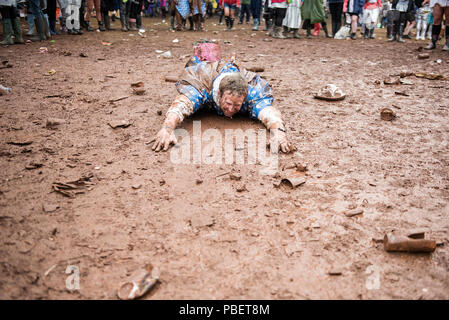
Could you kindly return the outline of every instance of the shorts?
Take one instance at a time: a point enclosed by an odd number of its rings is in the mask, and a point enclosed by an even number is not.
[[[347,13],[351,16],[359,16],[359,13],[353,13],[349,12]]]
[[[406,21],[409,21],[410,23],[414,21],[415,21],[415,13],[413,12],[407,12],[406,19]]]
[[[224,8],[228,8],[232,10],[235,10],[237,6],[235,5],[237,4],[230,4],[224,3]]]

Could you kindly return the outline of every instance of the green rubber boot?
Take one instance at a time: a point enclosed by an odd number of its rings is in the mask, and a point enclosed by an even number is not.
[[[23,40],[21,27],[19,18],[16,17],[12,22],[14,37],[14,42],[20,44],[24,44],[24,40]]]
[[[4,37],[3,41],[0,42],[1,45],[13,45],[14,43],[13,38],[12,40],[13,33],[13,29],[11,21],[11,19],[3,19],[3,31]]]

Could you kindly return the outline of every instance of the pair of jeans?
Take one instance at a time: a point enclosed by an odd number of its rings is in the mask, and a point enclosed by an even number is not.
[[[29,0],[29,7],[32,13],[36,19],[40,19],[38,18],[44,19],[44,14],[40,6],[40,1],[38,0]]]
[[[246,22],[249,23],[250,17],[250,5],[248,4],[241,4],[240,13],[240,17],[239,22],[242,23],[245,15],[246,13]]]
[[[262,0],[251,0],[250,7],[253,18],[254,19],[260,19],[262,4]],[[266,0],[267,2],[269,1],[267,0]]]

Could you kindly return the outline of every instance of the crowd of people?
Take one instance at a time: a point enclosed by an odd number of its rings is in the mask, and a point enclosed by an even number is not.
[[[292,32],[294,38],[300,38],[299,29],[305,29],[307,38],[316,37],[321,29],[326,37],[341,39],[349,38],[356,40],[359,27],[365,40],[375,38],[374,29],[385,28],[388,41],[404,42],[409,39],[411,30],[416,27],[416,40],[431,40],[426,49],[435,49],[443,29],[445,41],[444,50],[449,52],[449,0],[231,0],[0,0],[0,10],[3,28],[3,38],[2,45],[11,45],[15,43],[24,43],[21,28],[20,17],[27,17],[29,41],[43,41],[61,33],[76,35],[84,34],[82,30],[95,31],[91,24],[91,19],[94,11],[99,31],[111,30],[111,21],[119,17],[122,31],[136,31],[142,29],[142,16],[170,17],[170,29],[177,31],[192,30],[203,31],[205,19],[217,14],[219,25],[225,20],[226,30],[234,30],[234,20],[238,17],[238,24],[249,24],[252,16],[252,30],[258,31],[262,20],[265,24],[264,31],[269,31],[270,36],[281,39],[290,38]],[[329,31],[326,22],[330,13],[331,31]]]

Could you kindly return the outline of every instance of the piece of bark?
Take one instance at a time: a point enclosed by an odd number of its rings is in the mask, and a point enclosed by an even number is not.
[[[352,210],[346,211],[345,214],[347,217],[352,217],[358,215],[363,214],[364,211],[361,209],[354,209]]]
[[[125,120],[114,120],[109,122],[108,121],[108,125],[112,128],[114,129],[119,128],[126,128],[130,126],[132,124],[129,121]]]
[[[179,78],[174,76],[165,76],[164,79],[167,82],[173,82],[175,83],[179,81]]]
[[[65,121],[64,119],[54,118],[48,118],[46,122],[46,127],[49,128],[57,126],[65,123]]]
[[[265,68],[264,70],[264,67],[256,66],[254,66],[252,67],[245,68],[249,71],[254,72],[264,72]]]
[[[26,138],[14,138],[16,139],[12,139],[8,142],[6,143],[13,145],[22,146],[29,145],[33,143],[33,141]]]

